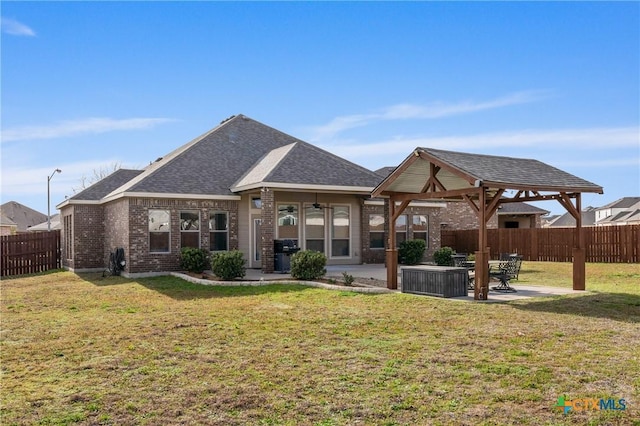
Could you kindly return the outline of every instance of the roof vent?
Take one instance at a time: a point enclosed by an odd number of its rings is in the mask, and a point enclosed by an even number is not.
[[[231,116],[221,121],[220,124],[222,124],[234,118],[235,116],[236,115],[231,115]]]

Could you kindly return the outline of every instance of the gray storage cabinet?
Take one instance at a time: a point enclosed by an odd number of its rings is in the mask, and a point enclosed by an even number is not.
[[[402,280],[401,282],[402,292],[442,297],[454,297],[467,296],[469,279],[467,268],[457,267],[433,266],[410,266],[401,268],[402,274]]]

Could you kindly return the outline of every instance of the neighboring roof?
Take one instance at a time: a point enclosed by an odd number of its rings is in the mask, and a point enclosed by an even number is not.
[[[640,203],[640,197],[624,197],[613,202],[599,208],[600,210],[610,208],[619,208],[626,209],[631,207],[639,203]]]
[[[51,216],[50,223],[50,229],[53,230],[61,229],[60,218],[60,214],[56,214]],[[32,226],[27,229],[30,232],[35,232],[46,231],[49,229],[47,220],[39,224]]]
[[[87,200],[98,201],[114,190],[120,187],[128,182],[132,179],[141,174],[143,170],[119,169],[70,198],[72,200]]]
[[[497,212],[498,215],[508,214],[511,215],[517,214],[540,215],[548,214],[550,212],[527,203],[521,202],[514,202],[502,204]]]
[[[4,213],[0,212],[0,225],[2,226],[6,226],[17,227],[17,225],[14,221],[7,217],[6,217]]]
[[[325,185],[344,187],[366,187],[366,194],[380,181],[380,177],[373,172],[243,115],[238,115],[225,120],[215,128],[168,154],[131,178],[115,186],[109,185],[108,192],[101,188],[89,194],[80,193],[71,200],[97,200],[126,195],[165,194],[169,196],[238,197],[231,189],[238,191],[267,182],[303,186]]]
[[[603,192],[602,187],[536,160],[448,151],[418,147],[404,160],[402,164],[375,189],[372,195],[377,196],[383,194],[396,193],[421,194],[431,174],[432,166],[440,167],[437,177],[447,190],[465,190],[480,185],[490,189],[510,189],[531,191]]]
[[[47,219],[46,215],[19,203],[14,201],[10,201],[0,205],[0,212],[17,225],[17,231],[22,232],[26,231],[28,227],[38,224]]]
[[[574,217],[568,212],[558,217],[547,226],[552,227],[576,227],[576,221]],[[582,222],[582,226],[591,226],[595,224],[595,217],[596,209],[591,208],[581,212]]]
[[[385,178],[395,170],[397,168],[394,166],[385,166],[387,167],[383,167],[374,171],[375,173],[384,178]]]

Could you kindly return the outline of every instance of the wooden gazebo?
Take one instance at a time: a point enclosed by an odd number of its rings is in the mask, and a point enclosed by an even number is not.
[[[487,222],[494,215],[501,204],[515,202],[556,200],[576,219],[575,240],[573,251],[573,290],[585,290],[585,250],[581,214],[581,193],[603,193],[602,187],[536,160],[456,152],[425,148],[416,148],[398,167],[373,190],[371,197],[383,197],[387,199],[386,219],[389,229],[386,252],[387,286],[391,289],[397,289],[397,253],[395,237],[395,221],[412,200],[437,199],[468,203],[478,216],[478,235],[479,249],[476,253],[476,273],[474,299],[486,301],[488,294],[488,270],[489,250],[487,242]]]

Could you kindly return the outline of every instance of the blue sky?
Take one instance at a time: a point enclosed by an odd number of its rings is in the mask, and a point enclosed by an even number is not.
[[[2,76],[1,202],[14,200],[46,213],[47,176],[58,167],[63,171],[51,180],[52,208],[80,186],[82,177],[117,163],[129,168],[141,168],[217,125],[222,120],[239,112],[371,169],[398,164],[417,146],[538,159],[605,187],[605,195],[584,194],[583,205],[600,206],[624,196],[640,196],[640,2],[537,2],[306,3],[166,2],[2,2]],[[565,212],[557,202],[537,204],[554,213]]]

